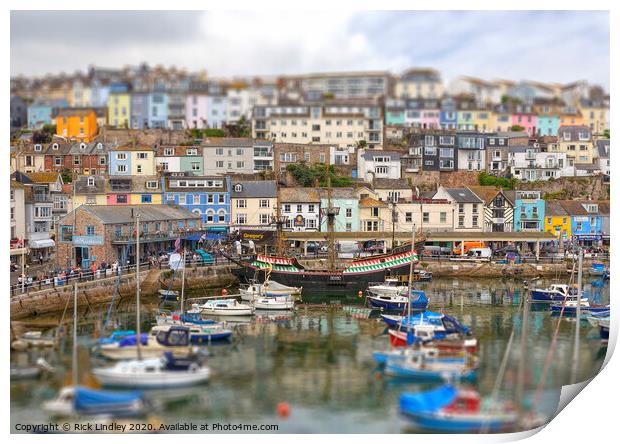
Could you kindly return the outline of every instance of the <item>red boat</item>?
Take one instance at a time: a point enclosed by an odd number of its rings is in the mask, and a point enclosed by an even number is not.
[[[458,352],[464,350],[469,353],[477,353],[477,339],[473,338],[467,338],[465,339],[453,339],[455,340],[446,339],[434,340],[424,343],[425,346],[434,347],[441,351],[450,352]],[[390,344],[394,347],[402,347],[407,346],[407,330],[400,331],[391,329],[389,331]]]

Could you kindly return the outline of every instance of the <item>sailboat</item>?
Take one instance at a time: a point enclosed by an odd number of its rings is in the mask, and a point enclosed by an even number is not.
[[[365,257],[354,261],[344,268],[336,268],[337,254],[334,236],[335,219],[340,209],[332,206],[331,174],[327,163],[327,207],[321,210],[327,218],[328,263],[326,269],[313,269],[304,267],[293,257],[288,257],[284,255],[282,246],[284,237],[283,232],[284,219],[280,214],[280,206],[276,206],[276,215],[274,219],[276,225],[278,246],[276,255],[256,254],[248,256],[239,256],[223,250],[219,252],[232,262],[239,266],[231,271],[241,282],[250,284],[254,281],[254,277],[261,271],[269,271],[272,279],[285,286],[311,288],[314,293],[321,292],[327,292],[331,294],[344,293],[366,289],[370,283],[379,282],[384,282],[387,277],[406,273],[410,263],[416,263],[419,259],[413,247],[405,246],[393,249],[390,253]]]
[[[43,402],[43,409],[55,416],[94,415],[111,415],[116,416],[137,415],[145,411],[146,405],[141,392],[114,392],[92,389],[78,385],[77,338],[77,285],[74,283],[74,314],[72,368],[72,384],[61,389],[55,399]]]
[[[135,347],[138,358],[120,362],[111,367],[94,369],[93,373],[103,385],[110,386],[153,388],[158,387],[167,388],[198,384],[207,380],[210,375],[210,369],[202,364],[196,357],[185,357],[189,354],[190,328],[183,326],[171,326],[164,331],[158,332],[153,343],[149,346],[149,339],[144,350],[157,356],[153,359],[143,360],[143,354],[141,340],[135,340]],[[139,234],[136,230],[137,236],[137,248],[136,255],[137,261],[136,316],[137,338],[141,338],[140,331],[140,295],[139,262],[140,255],[139,246]],[[184,263],[181,297],[181,312],[183,312],[183,301],[185,270]],[[174,356],[174,351],[180,347],[184,356],[180,359]],[[136,220],[137,230],[139,230],[139,214]]]

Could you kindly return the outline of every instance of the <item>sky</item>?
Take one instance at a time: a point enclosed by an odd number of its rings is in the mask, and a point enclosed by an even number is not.
[[[566,83],[583,79],[609,90],[610,74],[610,29],[608,13],[595,11],[353,11],[349,12],[299,11],[11,11],[11,75],[42,75],[50,73],[85,71],[90,64],[111,68],[142,63],[172,65],[192,71],[206,70],[211,77],[222,77],[358,70],[387,70],[397,74],[411,67],[431,67],[439,69],[446,83],[461,75],[493,79],[529,80]]]

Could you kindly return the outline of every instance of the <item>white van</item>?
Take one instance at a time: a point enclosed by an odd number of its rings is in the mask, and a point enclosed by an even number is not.
[[[467,256],[470,257],[484,259],[488,259],[492,257],[492,251],[491,249],[487,247],[488,248],[473,248],[468,251]]]

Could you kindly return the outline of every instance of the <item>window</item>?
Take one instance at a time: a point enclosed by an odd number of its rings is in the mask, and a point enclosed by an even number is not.
[[[345,226],[345,231],[350,232],[352,231],[352,224],[349,222],[347,222]]]
[[[259,217],[259,223],[262,224],[269,224],[269,215],[267,214],[260,214]]]
[[[186,151],[186,155],[189,156],[196,156],[198,151],[196,148],[188,148]]]
[[[314,213],[315,211],[315,205],[313,204],[309,204],[308,207],[308,212],[310,213]]]
[[[173,156],[175,153],[175,149],[173,148],[165,148],[164,151],[164,155],[167,156]]]
[[[224,151],[223,148],[217,148],[216,151],[216,155],[220,156],[224,155]]]
[[[86,226],[86,234],[87,236],[91,236],[95,235],[95,227],[93,226]]]
[[[125,165],[116,165],[116,172],[119,173],[123,173],[127,172],[127,166]]]
[[[194,171],[199,171],[201,169],[200,166],[200,162],[191,162],[191,170]]]
[[[61,166],[62,164],[62,158],[58,156],[54,157],[54,165],[57,166]]]
[[[142,171],[142,165],[139,165],[139,163],[136,167],[136,169],[137,173],[141,173]]]
[[[237,161],[236,163],[236,167],[239,169],[245,168],[245,162],[243,161]]]
[[[152,203],[152,195],[148,194],[144,194],[142,195],[141,196],[141,202],[144,203]]]
[[[306,227],[311,229],[315,229],[317,227],[316,220],[317,219],[307,219],[306,222]]]
[[[299,203],[296,207],[298,213],[300,213],[304,210],[302,208],[304,207],[300,204]]]
[[[79,155],[75,155],[74,157],[73,155],[73,164],[76,165],[80,165],[81,161],[81,157]]]
[[[477,215],[473,215],[472,218],[472,225],[473,227],[477,227],[478,225],[478,217]]]
[[[447,219],[447,213],[445,212],[440,212],[440,223],[446,223]]]
[[[460,228],[464,227],[464,215],[459,215],[458,224],[458,225]]]
[[[423,212],[423,223],[429,223],[430,219],[430,216],[428,212]]]
[[[224,168],[224,161],[216,161],[216,168]]]
[[[388,174],[389,172],[389,167],[385,166],[376,166],[375,169],[375,173],[378,174]]]
[[[284,207],[284,212],[286,213],[290,213],[291,211],[291,205],[289,204],[285,204]]]
[[[246,224],[247,222],[247,215],[243,213],[238,213],[236,216],[236,224]]]
[[[101,155],[100,157],[99,155],[99,165],[106,165],[107,159],[106,161],[106,157],[105,155]]]
[[[61,242],[71,242],[72,240],[72,233],[73,227],[69,225],[61,225],[60,230],[60,238]]]
[[[179,204],[181,205],[185,205],[186,203],[186,195],[184,194],[179,194]]]
[[[247,206],[247,201],[244,199],[238,199],[236,202],[236,208],[246,208]]]
[[[350,208],[346,208],[345,213],[345,217],[347,218],[351,218],[352,216],[352,209]]]
[[[87,180],[87,185],[89,186],[93,186],[95,185],[95,181],[94,177],[88,177]]]
[[[460,203],[458,205],[458,212],[461,214],[465,213],[464,212],[464,204]]]
[[[265,199],[261,199],[259,202],[259,208],[269,208],[269,200]]]
[[[116,155],[116,159],[119,160],[126,160],[127,158],[127,157],[126,153],[117,153]]]
[[[371,210],[371,216],[374,217],[379,217],[379,208],[377,207],[372,207]]]

